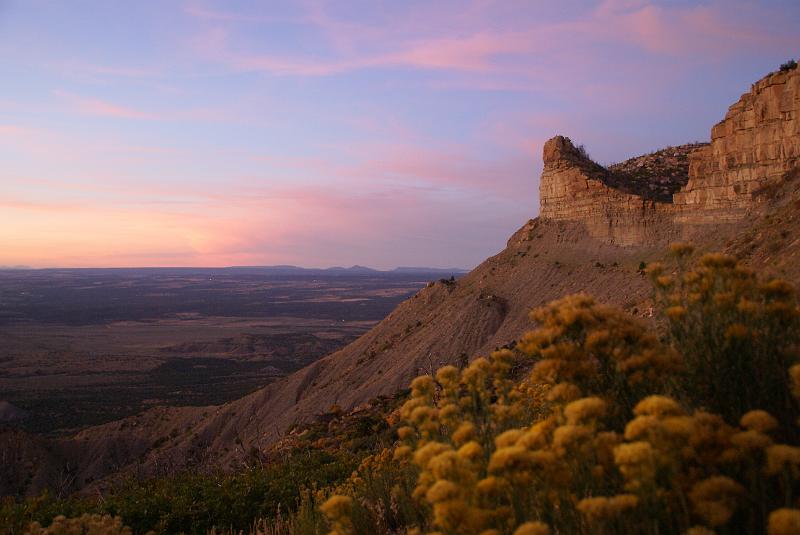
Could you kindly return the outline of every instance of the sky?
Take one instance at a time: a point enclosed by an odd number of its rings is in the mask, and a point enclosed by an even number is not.
[[[503,248],[509,235],[537,213],[542,144],[556,134],[568,135],[602,164],[615,162],[665,146],[708,139],[711,127],[752,83],[800,52],[800,3],[795,0],[754,2],[735,0],[702,1],[370,0],[223,1],[199,0],[0,0],[0,266],[56,267],[294,265],[321,267],[336,265],[472,267]]]

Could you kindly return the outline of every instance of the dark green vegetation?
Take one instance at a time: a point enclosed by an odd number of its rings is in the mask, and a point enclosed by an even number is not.
[[[387,422],[386,416],[406,398],[407,391],[392,398],[379,398],[359,410],[344,414],[335,408],[312,423],[295,429],[282,441],[266,451],[252,451],[248,463],[241,470],[231,474],[219,473],[188,472],[170,477],[142,480],[130,479],[119,484],[102,498],[73,497],[61,498],[48,494],[22,501],[6,498],[0,506],[0,533],[22,534],[26,526],[34,520],[47,527],[58,514],[76,518],[87,512],[119,516],[136,532],[204,534],[213,528],[218,530],[247,531],[256,521],[290,515],[297,509],[305,490],[329,488],[346,480],[366,456],[394,443],[396,439],[396,427]]]
[[[0,510],[0,524],[11,533],[21,533],[30,522],[37,521],[48,526],[58,514],[75,517],[87,512],[117,515],[125,519],[125,523],[139,533],[155,530],[159,533],[179,533],[204,534],[213,527],[237,530],[247,530],[255,519],[275,516],[278,511],[288,512],[294,509],[300,497],[300,489],[317,485],[336,484],[348,476],[358,465],[354,455],[333,454],[322,451],[309,451],[292,454],[287,461],[265,467],[254,467],[232,475],[216,474],[211,475],[187,474],[171,478],[125,483],[101,501],[73,499],[59,500],[47,495],[19,504],[5,502]]]

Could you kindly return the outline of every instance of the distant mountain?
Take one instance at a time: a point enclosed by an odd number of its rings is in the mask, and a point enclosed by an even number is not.
[[[452,275],[466,274],[468,270],[457,268],[401,267],[388,270],[381,270],[359,265],[354,265],[350,267],[335,266],[326,268],[308,268],[292,265],[268,265],[264,266],[199,267],[145,267],[135,268],[129,267],[107,268],[43,268],[37,269],[26,266],[0,266],[0,270],[24,270],[67,273],[74,272],[101,272],[132,274],[137,272],[154,273],[172,273],[184,275],[188,274],[207,275],[211,276],[228,271],[234,271],[238,273],[249,274],[291,276],[296,275],[404,275],[428,274],[439,275],[443,274]]]
[[[324,271],[332,273],[362,274],[371,274],[380,273],[380,271],[367,267],[358,265],[354,265],[348,268],[340,267],[336,266],[325,269]]]
[[[348,267],[336,266],[325,268],[306,268],[290,265],[277,265],[275,266],[239,266],[228,268],[220,268],[252,273],[282,275],[383,275],[389,274],[404,275],[415,275],[419,274],[434,275],[457,275],[466,274],[468,270],[457,268],[404,267],[398,267],[391,270],[381,270],[359,265],[355,265]]]

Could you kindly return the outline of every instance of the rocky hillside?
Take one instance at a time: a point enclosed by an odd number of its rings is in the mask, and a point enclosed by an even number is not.
[[[684,146],[632,160],[611,168],[620,182],[616,187],[606,181],[609,171],[584,157],[566,138],[558,137],[545,144],[541,216],[524,224],[509,240],[505,249],[456,282],[438,281],[405,302],[368,333],[341,350],[238,401],[215,407],[155,409],[129,419],[85,430],[74,437],[22,454],[20,434],[0,436],[0,457],[26,460],[13,466],[24,473],[2,474],[2,492],[33,491],[62,480],[69,489],[98,490],[119,474],[156,475],[191,466],[229,468],[245,462],[283,434],[295,422],[307,420],[336,404],[346,410],[406,387],[411,378],[447,363],[459,363],[513,342],[530,327],[529,310],[566,294],[587,292],[641,316],[650,316],[650,286],[640,271],[640,264],[661,258],[667,241],[687,234],[702,249],[734,251],[756,268],[777,270],[796,283],[800,283],[800,221],[797,217],[800,200],[796,168],[799,145],[800,71],[773,75],[755,85],[744,106],[735,105],[726,120],[714,127],[710,146]],[[649,177],[659,177],[656,198],[679,182],[688,160],[688,178],[669,203],[642,194],[643,180],[619,178],[645,168]],[[693,194],[719,187],[733,195],[727,218],[703,217],[704,205],[712,214],[722,210],[719,196]],[[739,120],[751,111],[760,119]],[[785,137],[772,139],[779,130]],[[768,137],[773,145],[759,143]]]
[[[706,143],[692,143],[679,146],[669,147],[641,156],[608,166],[609,173],[603,181],[607,185],[612,188],[642,197],[643,199],[661,202],[671,202],[673,194],[677,192],[687,184],[689,177],[689,155],[696,150],[709,145]]]

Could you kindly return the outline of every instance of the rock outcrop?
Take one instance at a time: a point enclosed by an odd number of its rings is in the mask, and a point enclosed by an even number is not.
[[[796,68],[786,72],[773,73],[753,85],[751,91],[743,95],[737,103],[730,107],[725,119],[712,128],[710,145],[690,155],[689,181],[684,189],[674,195],[674,203],[680,210],[680,220],[687,223],[740,219],[755,203],[754,197],[761,190],[777,183],[800,162],[800,69]]]
[[[592,236],[610,244],[621,245],[633,245],[658,241],[659,235],[672,226],[672,204],[649,200],[641,194],[627,193],[620,188],[609,185],[612,176],[608,170],[593,162],[574,146],[568,138],[557,136],[548,141],[544,147],[544,170],[541,177],[540,190],[540,217],[544,219],[583,222]]]
[[[541,218],[583,222],[594,237],[615,245],[643,245],[695,234],[703,225],[734,223],[759,206],[759,193],[779,185],[800,162],[800,68],[787,71],[773,73],[760,80],[730,108],[724,120],[712,127],[710,144],[698,144],[672,148],[606,168],[594,163],[567,138],[557,136],[546,143],[544,149],[544,168],[540,186]]]

